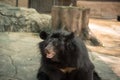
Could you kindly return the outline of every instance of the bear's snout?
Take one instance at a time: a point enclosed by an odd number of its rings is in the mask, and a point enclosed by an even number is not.
[[[44,50],[45,54],[46,54],[46,58],[53,58],[55,55],[56,54],[52,45],[50,44],[46,46]]]

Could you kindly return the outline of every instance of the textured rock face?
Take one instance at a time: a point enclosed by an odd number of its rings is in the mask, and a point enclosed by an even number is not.
[[[20,32],[22,33],[1,32],[0,35],[0,80],[36,80],[36,76],[38,69],[40,65],[39,60],[40,56],[39,54],[38,45],[37,45],[39,41],[41,41],[37,35],[36,33],[30,34],[32,33],[24,33]],[[9,35],[10,34],[12,35]]]
[[[0,32],[7,31],[12,31],[17,32],[15,31],[22,32],[36,32],[40,31],[43,27],[50,27],[51,21],[51,16],[43,14],[39,14],[35,9],[31,9],[23,8],[13,7],[8,5],[2,4],[0,2]]]

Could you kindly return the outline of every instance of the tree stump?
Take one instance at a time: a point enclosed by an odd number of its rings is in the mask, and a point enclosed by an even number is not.
[[[92,41],[95,41],[96,39],[95,46],[96,44],[96,42],[98,46],[99,44],[99,43],[95,37],[92,37],[94,36],[88,33],[90,33],[89,30],[90,32],[88,25],[89,21],[89,17],[90,9],[88,8],[84,8],[69,6],[56,6],[52,7],[52,25],[53,29],[65,29],[65,30],[74,32],[76,36],[78,36],[85,40],[89,40],[88,39]],[[91,37],[95,39],[95,40],[92,40]]]

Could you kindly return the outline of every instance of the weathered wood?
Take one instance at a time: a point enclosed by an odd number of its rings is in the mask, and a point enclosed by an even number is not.
[[[100,45],[96,38],[91,34],[89,34],[90,32],[90,30],[88,26],[89,20],[89,15],[90,9],[88,8],[72,7],[74,6],[71,7],[69,6],[56,6],[52,7],[52,25],[53,29],[65,29],[65,30],[74,32],[76,36],[78,36],[85,40],[91,40],[92,44],[96,45],[98,45],[96,44]],[[95,41],[95,44],[94,43]]]
[[[18,7],[18,0],[16,0],[16,7]]]
[[[69,31],[75,32],[77,36],[80,36],[81,34],[81,30],[86,28],[87,26],[88,28],[89,16],[89,12],[90,10],[89,9],[74,7],[70,7],[66,6],[68,7],[62,6],[54,6],[52,9],[52,25],[54,29],[59,29],[64,28]]]

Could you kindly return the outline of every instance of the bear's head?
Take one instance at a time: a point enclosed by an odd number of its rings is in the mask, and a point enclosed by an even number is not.
[[[67,62],[68,60],[70,61],[69,57],[70,58],[74,56],[74,54],[73,54],[75,50],[74,39],[74,34],[75,33],[66,31],[60,30],[58,31],[53,32],[50,34],[46,33],[45,31],[41,31],[40,36],[40,38],[44,40],[45,41],[40,42],[39,46],[41,51],[43,57],[44,56],[46,58],[56,62]]]

